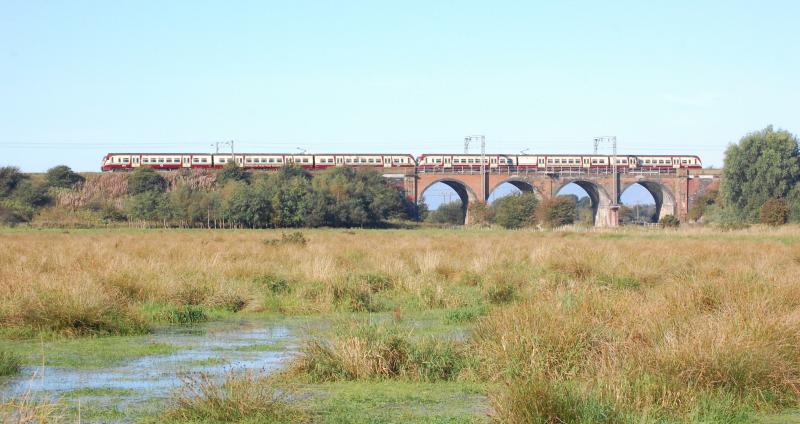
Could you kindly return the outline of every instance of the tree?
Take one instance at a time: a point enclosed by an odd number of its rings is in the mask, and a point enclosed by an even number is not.
[[[772,226],[777,226],[786,224],[788,220],[790,211],[785,200],[776,198],[768,199],[761,208],[759,214],[759,222]]]
[[[710,206],[717,204],[717,201],[719,193],[719,189],[711,189],[695,198],[689,210],[688,217],[690,221],[698,221],[703,217]]]
[[[309,172],[297,165],[282,167],[276,175],[269,177],[265,188],[270,190],[269,196],[271,200],[272,216],[272,225],[279,227],[298,227],[306,225],[307,216],[312,206],[311,201],[311,176]]]
[[[167,180],[151,168],[138,168],[129,175],[128,182],[128,194],[133,196],[147,192],[163,193],[168,186]]]
[[[542,203],[539,209],[538,214],[544,225],[550,228],[573,224],[576,216],[576,206],[575,196],[558,196],[553,198],[549,199]]]
[[[21,172],[19,168],[10,166],[0,167],[0,198],[7,197],[14,191],[21,182],[29,179],[29,177]]]
[[[461,202],[459,201],[453,201],[455,202],[444,203],[440,205],[438,209],[428,212],[427,219],[428,222],[439,224],[462,225],[464,224],[465,216],[465,212]]]
[[[223,185],[230,181],[246,182],[250,182],[250,173],[244,168],[239,166],[234,162],[227,162],[218,173],[216,179],[218,184]]]
[[[536,220],[535,213],[539,203],[538,199],[534,193],[524,193],[516,195],[506,196],[496,200],[491,207],[494,209],[494,218],[495,222],[505,228],[511,229],[534,225],[536,224]]]
[[[388,186],[382,176],[375,169],[355,169],[351,167],[335,167],[327,170],[313,179],[312,186],[314,193],[312,211],[314,225],[325,225],[339,227],[365,226],[372,227],[380,225],[386,218],[404,212],[404,200],[398,191]]]
[[[786,198],[792,188],[800,178],[800,163],[797,137],[784,130],[776,131],[770,126],[762,130],[751,133],[742,138],[739,143],[730,145],[725,154],[725,166],[721,189],[726,208],[731,208],[742,220],[753,221],[758,220],[760,208],[769,198]]]
[[[145,191],[128,198],[126,203],[126,207],[129,217],[136,220],[147,221],[162,221],[166,223],[171,217],[169,203],[167,197],[162,193],[154,191]]]
[[[76,173],[69,167],[65,165],[60,165],[51,168],[47,171],[45,179],[47,186],[58,188],[72,188],[85,181],[84,177]]]
[[[223,214],[227,219],[236,224],[251,228],[267,228],[272,224],[271,219],[272,211],[270,195],[267,184],[266,186],[263,181],[258,184],[253,186],[248,185],[241,182],[234,183],[235,187],[225,201],[223,209]]]

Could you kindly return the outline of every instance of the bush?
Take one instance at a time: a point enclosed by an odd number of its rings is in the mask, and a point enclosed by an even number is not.
[[[305,246],[308,241],[305,237],[301,231],[297,231],[290,233],[282,233],[280,239],[268,239],[263,241],[266,245],[270,246],[289,245],[294,245]]]
[[[762,224],[766,224],[772,226],[777,226],[786,224],[789,216],[789,208],[785,200],[776,198],[768,199],[761,208],[759,214],[759,220]]]
[[[426,220],[428,222],[439,224],[464,225],[465,211],[460,201],[453,202],[441,204],[438,209],[428,212]]]
[[[676,228],[680,226],[680,222],[677,217],[674,217],[676,216],[669,214],[671,215],[666,215],[660,219],[659,224],[662,228]]]
[[[131,173],[128,179],[128,194],[135,195],[148,192],[163,193],[168,186],[167,180],[151,168],[138,168]]]
[[[250,181],[250,175],[248,171],[242,167],[238,166],[233,162],[227,162],[217,175],[216,180],[219,185],[223,185],[230,181],[242,182],[246,183]]]
[[[557,196],[543,202],[539,208],[538,213],[540,219],[545,226],[552,228],[573,224],[575,220],[577,212],[577,205],[574,196]]]
[[[508,229],[512,229],[535,225],[536,223],[535,213],[539,204],[539,200],[534,193],[525,193],[521,194],[503,197],[495,201],[492,206],[494,213],[494,222]]]
[[[253,282],[255,285],[268,288],[270,292],[277,294],[278,293],[283,293],[291,291],[291,287],[289,281],[285,278],[278,276],[270,274],[265,274],[254,277]]]
[[[85,181],[85,178],[71,170],[72,169],[65,165],[59,165],[48,170],[46,174],[46,183],[48,187],[63,188],[72,188]]]
[[[15,354],[8,352],[0,351],[0,377],[14,375],[20,372],[21,366],[21,358]]]

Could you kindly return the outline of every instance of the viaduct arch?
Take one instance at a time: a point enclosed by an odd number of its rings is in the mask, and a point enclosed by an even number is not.
[[[635,184],[641,184],[654,198],[659,219],[671,213],[684,223],[688,218],[689,207],[694,197],[714,187],[719,185],[719,173],[714,170],[691,170],[679,169],[668,173],[651,173],[627,171],[617,174],[616,179],[610,174],[526,172],[500,172],[490,171],[484,174],[442,171],[428,173],[422,172],[404,176],[404,190],[409,198],[417,203],[422,198],[421,194],[432,185],[439,182],[446,184],[455,190],[466,209],[466,224],[471,223],[468,206],[476,202],[486,203],[489,195],[503,183],[509,183],[524,192],[534,192],[542,201],[556,196],[559,190],[570,183],[575,183],[586,191],[591,199],[595,226],[600,227],[617,226],[619,222],[617,206],[619,202],[619,197],[612,202],[614,192],[619,196],[624,190]]]

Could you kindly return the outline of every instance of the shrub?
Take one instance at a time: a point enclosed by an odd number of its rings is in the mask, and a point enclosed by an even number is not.
[[[785,200],[776,198],[768,199],[761,208],[759,214],[759,219],[762,224],[766,224],[772,226],[777,226],[786,224],[789,216],[789,208]]]
[[[47,172],[45,177],[47,186],[58,188],[72,188],[85,181],[85,178],[71,170],[72,169],[65,165],[60,165],[49,169]]]
[[[465,209],[460,201],[451,202],[442,204],[436,210],[430,211],[427,214],[426,221],[429,222],[439,224],[462,225],[464,224],[465,214]]]
[[[272,293],[283,293],[291,291],[291,287],[289,281],[285,278],[278,276],[270,274],[263,274],[253,278],[253,282],[255,285],[268,288]]]
[[[18,355],[8,352],[0,351],[0,377],[4,376],[8,376],[18,374],[21,368],[21,359]]]
[[[573,224],[575,220],[577,212],[577,206],[574,196],[557,196],[543,202],[539,208],[538,213],[540,220],[546,227],[553,228]]]
[[[659,220],[659,225],[663,228],[676,228],[680,226],[680,222],[677,217],[674,217],[676,216],[669,214],[671,215],[666,215]]]
[[[536,221],[535,213],[539,203],[538,199],[534,193],[522,193],[522,194],[507,196],[496,200],[492,205],[494,212],[494,222],[507,229],[514,229],[528,226],[535,225]]]
[[[218,173],[216,177],[217,184],[223,185],[230,181],[249,182],[250,178],[250,174],[245,168],[238,166],[233,162],[228,162]]]
[[[305,246],[308,242],[303,233],[299,231],[288,233],[282,233],[280,239],[268,239],[263,241],[265,245],[271,246],[290,245],[294,245]]]
[[[154,170],[150,168],[138,168],[130,174],[127,181],[128,185],[128,195],[135,195],[150,192],[161,193],[165,191],[168,185],[167,180]]]

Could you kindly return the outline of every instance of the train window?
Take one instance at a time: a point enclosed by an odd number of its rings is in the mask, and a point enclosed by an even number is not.
[[[547,163],[552,164],[553,162],[553,160],[552,159],[548,159],[547,162]]]
[[[252,158],[246,158],[246,163],[251,163],[253,162]]]
[[[129,158],[123,158],[123,162],[126,163],[130,162],[129,161]]]
[[[687,162],[687,160],[684,159],[680,161],[683,163],[684,164],[688,163]]]
[[[165,159],[164,161],[164,158],[159,158],[158,161],[160,163],[164,163]]]

